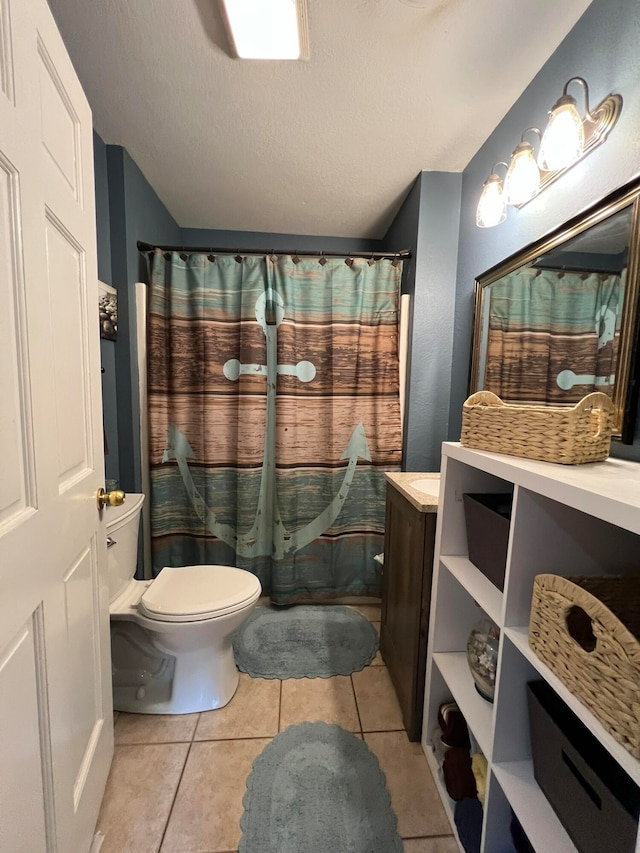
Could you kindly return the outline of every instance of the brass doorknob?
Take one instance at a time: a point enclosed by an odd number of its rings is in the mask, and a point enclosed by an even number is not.
[[[107,493],[102,486],[98,491],[96,496],[97,500],[98,509],[102,510],[104,506],[113,506],[111,507],[121,506],[126,501],[126,495],[124,491],[120,490],[115,490]]]

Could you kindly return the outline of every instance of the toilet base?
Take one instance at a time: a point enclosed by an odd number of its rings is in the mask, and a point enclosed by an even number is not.
[[[200,652],[182,653],[175,661],[175,666],[172,680],[164,684],[151,681],[143,684],[116,684],[117,678],[114,672],[113,697],[114,710],[130,713],[155,714],[186,714],[212,710],[223,707],[231,700],[238,686],[239,675],[231,647],[227,654],[214,656],[211,649]]]
[[[248,617],[251,610],[250,606],[241,611],[214,619],[189,624],[187,631],[179,624],[150,620],[140,615],[112,617],[111,628],[113,695],[113,710],[143,714],[185,714],[212,710],[223,707],[231,700],[238,686],[239,674],[235,664],[231,639],[232,634]]]

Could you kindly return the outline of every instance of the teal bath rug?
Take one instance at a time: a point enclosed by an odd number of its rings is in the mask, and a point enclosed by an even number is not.
[[[254,761],[243,802],[244,812],[241,821],[242,836],[238,853],[378,853],[402,853],[402,842],[397,832],[397,819],[392,809],[384,775],[375,757],[363,741],[337,726],[323,723],[304,723],[286,729],[273,740]]]
[[[356,611],[345,606],[333,605],[301,605],[282,610],[265,607],[256,607],[249,618],[234,635],[233,646],[237,668],[255,678],[279,679],[298,678],[326,678],[337,675],[346,675],[364,668],[375,657],[378,647],[378,634],[368,620]]]

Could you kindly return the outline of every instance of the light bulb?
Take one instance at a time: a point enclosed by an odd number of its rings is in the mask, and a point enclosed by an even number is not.
[[[569,167],[582,156],[584,149],[584,131],[583,122],[576,108],[576,101],[569,96],[563,96],[551,111],[549,121],[541,141],[539,157],[540,167],[548,171],[555,171]]]
[[[504,197],[502,180],[498,175],[494,173],[485,181],[476,211],[476,225],[479,227],[492,227],[501,223],[506,220],[506,203]]]
[[[531,144],[523,141],[518,146],[513,153],[504,184],[504,191],[507,203],[511,205],[519,205],[525,203],[535,196],[539,188],[540,180],[540,172],[534,157]]]

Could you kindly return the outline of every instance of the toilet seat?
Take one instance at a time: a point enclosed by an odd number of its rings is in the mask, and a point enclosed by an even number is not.
[[[233,613],[250,605],[258,599],[262,588],[257,577],[251,573],[234,567],[214,565],[198,565],[178,568],[165,567],[145,590],[140,598],[139,607],[140,611],[153,619],[171,622],[188,622],[218,617]]]

